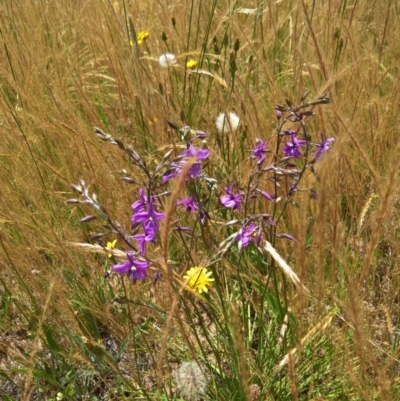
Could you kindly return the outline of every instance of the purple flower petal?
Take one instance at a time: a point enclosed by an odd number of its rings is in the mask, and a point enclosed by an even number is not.
[[[183,205],[186,207],[186,211],[189,212],[195,212],[198,210],[198,206],[196,202],[194,201],[194,197],[193,195],[188,198],[183,199],[177,202],[176,204],[179,206],[179,205]]]
[[[118,264],[114,265],[112,269],[117,273],[121,274],[125,274],[126,273],[130,270],[131,266],[130,262],[124,262],[126,263]]]
[[[323,153],[327,152],[330,148],[331,144],[336,140],[332,137],[326,140],[323,133],[321,133],[321,142],[317,143],[314,144],[317,149],[317,151],[315,155],[315,159],[316,161],[320,160],[321,157]]]

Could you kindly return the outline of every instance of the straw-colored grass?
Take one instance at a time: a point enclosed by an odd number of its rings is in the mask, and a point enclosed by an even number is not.
[[[172,399],[177,396],[173,375],[182,360],[195,360],[206,364],[210,382],[202,399],[242,400],[393,400],[400,399],[398,334],[399,286],[399,122],[399,6],[394,1],[220,1],[52,0],[4,0],[0,5],[0,188],[0,393],[8,400],[55,400],[59,392],[68,400]],[[166,120],[210,133],[206,145],[212,154],[205,171],[218,181],[217,193],[235,182],[243,189],[252,166],[249,155],[258,137],[275,146],[276,105],[290,99],[295,105],[306,90],[311,90],[310,100],[326,93],[332,102],[310,108],[318,114],[305,123],[318,141],[320,131],[336,139],[332,150],[320,161],[315,174],[307,174],[300,186],[317,189],[317,200],[304,191],[296,194],[297,207],[288,207],[279,224],[279,232],[288,232],[299,241],[295,244],[284,240],[268,245],[262,260],[254,254],[221,258],[218,247],[231,233],[219,210],[209,210],[213,222],[185,247],[172,224],[184,215],[170,204],[163,239],[149,247],[149,257],[163,274],[154,287],[151,278],[133,284],[123,276],[103,278],[114,262],[104,254],[105,242],[115,238],[112,233],[98,241],[100,252],[87,252],[69,244],[89,244],[91,234],[106,230],[100,221],[82,225],[78,220],[93,212],[88,205],[65,204],[66,200],[78,197],[70,185],[83,178],[109,215],[128,233],[131,227],[131,205],[136,199],[139,186],[126,184],[119,179],[126,175],[141,183],[147,178],[118,147],[99,140],[93,132],[95,125],[133,148],[153,170],[170,148],[177,157],[183,144]],[[184,270],[195,265],[206,265],[218,280],[207,298],[182,291]],[[223,136],[216,131],[215,119],[220,112],[234,111],[242,118],[239,132]],[[178,65],[163,70],[157,61],[160,53],[174,52]],[[138,46],[134,34],[149,30],[148,40]],[[183,189],[183,180],[168,187],[176,198]],[[198,69],[185,69],[188,58],[199,60]],[[267,272],[265,259],[275,268]],[[123,242],[119,240],[117,249],[126,250]]]

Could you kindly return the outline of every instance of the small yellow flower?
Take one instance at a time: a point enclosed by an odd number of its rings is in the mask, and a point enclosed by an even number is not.
[[[138,45],[144,44],[142,43],[148,38],[149,34],[149,32],[147,31],[142,31],[138,33],[137,37],[137,41]]]
[[[205,292],[205,293],[209,292],[207,286],[211,286],[214,280],[215,279],[211,277],[213,273],[205,268],[200,266],[195,266],[197,267],[193,267],[187,271],[185,276],[182,278],[187,281],[187,286],[191,288],[199,293]]]
[[[197,67],[198,63],[198,61],[193,59],[191,59],[187,61],[186,66],[189,69],[193,69]]]
[[[138,45],[142,45],[144,41],[148,38],[149,34],[149,32],[147,31],[140,31],[137,36],[137,43]],[[131,40],[130,39],[129,43],[132,48],[134,46],[134,42]]]
[[[115,238],[115,240],[111,242],[107,242],[106,248],[109,250],[115,249],[114,248],[116,244],[117,240]],[[112,253],[108,253],[107,255],[110,259],[112,257]]]

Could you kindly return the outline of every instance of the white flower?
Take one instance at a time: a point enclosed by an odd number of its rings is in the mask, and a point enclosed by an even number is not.
[[[175,372],[174,376],[179,390],[181,395],[185,398],[190,399],[197,399],[201,395],[205,393],[209,379],[208,378],[207,373],[204,367],[200,367],[198,363],[194,361],[183,363],[179,369]]]
[[[222,133],[236,132],[239,126],[240,122],[240,118],[233,112],[231,112],[227,113],[228,117],[227,118],[225,113],[221,112],[216,119],[215,124],[219,132]]]
[[[170,53],[166,53],[159,56],[159,63],[162,68],[167,68],[176,64],[176,59],[174,54]]]

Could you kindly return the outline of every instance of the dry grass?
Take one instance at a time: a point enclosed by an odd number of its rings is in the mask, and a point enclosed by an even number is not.
[[[34,355],[46,353],[39,347],[42,323],[55,328],[66,359],[74,366],[89,364],[76,348],[80,336],[92,337],[88,331],[88,310],[108,337],[119,345],[144,318],[160,316],[139,303],[149,299],[168,314],[169,306],[161,293],[170,289],[165,281],[153,294],[150,281],[134,285],[118,282],[110,290],[103,280],[105,258],[71,249],[66,242],[87,242],[92,230],[77,223],[84,212],[63,202],[73,196],[70,184],[83,177],[107,209],[129,232],[130,206],[134,198],[132,187],[121,182],[119,176],[136,174],[120,151],[97,140],[92,129],[96,125],[135,148],[153,167],[164,153],[156,150],[176,142],[166,120],[180,122],[183,109],[190,126],[211,133],[207,144],[212,153],[208,171],[218,171],[219,182],[237,180],[249,173],[248,152],[257,137],[274,140],[274,105],[288,98],[294,101],[308,88],[316,96],[328,92],[332,104],[318,110],[309,127],[336,138],[334,149],[323,161],[316,179],[309,179],[308,185],[317,185],[319,196],[317,202],[300,193],[301,209],[291,209],[284,221],[287,231],[300,240],[293,252],[283,243],[279,251],[311,292],[314,303],[293,293],[288,301],[298,322],[298,347],[287,353],[292,396],[298,399],[306,399],[294,381],[295,352],[302,354],[303,339],[314,338],[315,344],[328,342],[332,355],[331,378],[346,370],[349,394],[336,399],[399,399],[398,368],[399,208],[399,62],[399,5],[390,0],[354,2],[330,1],[259,1],[259,15],[245,14],[237,2],[213,1],[194,2],[175,0],[170,4],[158,1],[3,1],[0,6],[0,134],[0,184],[3,192],[0,201],[0,293],[2,300],[0,344],[0,368],[23,386],[23,394],[9,384],[0,385],[17,399],[50,399],[34,391],[31,378]],[[213,123],[219,111],[235,110],[242,118],[243,132],[221,143]],[[159,336],[144,343],[139,363],[148,370],[148,389],[155,389],[161,328]],[[158,55],[169,50],[177,55],[178,66],[165,71],[158,67]],[[131,17],[135,31],[150,30],[150,36],[143,46],[129,46]],[[203,59],[202,69],[214,76],[187,71],[183,68],[186,55]],[[119,304],[109,302],[124,288],[125,294],[138,301],[119,314]],[[235,88],[231,90],[230,60],[235,39],[241,41],[236,58]],[[205,245],[196,249],[196,261],[211,258],[215,248]],[[29,375],[10,373],[9,367],[26,364]],[[135,382],[139,382],[129,356],[125,367]],[[314,349],[312,359],[299,369],[310,369],[320,350]],[[325,327],[330,308],[338,311],[336,317]],[[154,246],[153,257],[162,261],[162,251]],[[263,399],[273,399],[271,392],[263,391]],[[64,335],[67,327],[76,337]],[[202,50],[203,40],[208,44],[205,54]],[[161,39],[163,31],[168,38],[166,43]],[[224,148],[231,158],[221,156]],[[242,332],[232,338],[243,340]],[[167,365],[162,368],[171,376]]]

